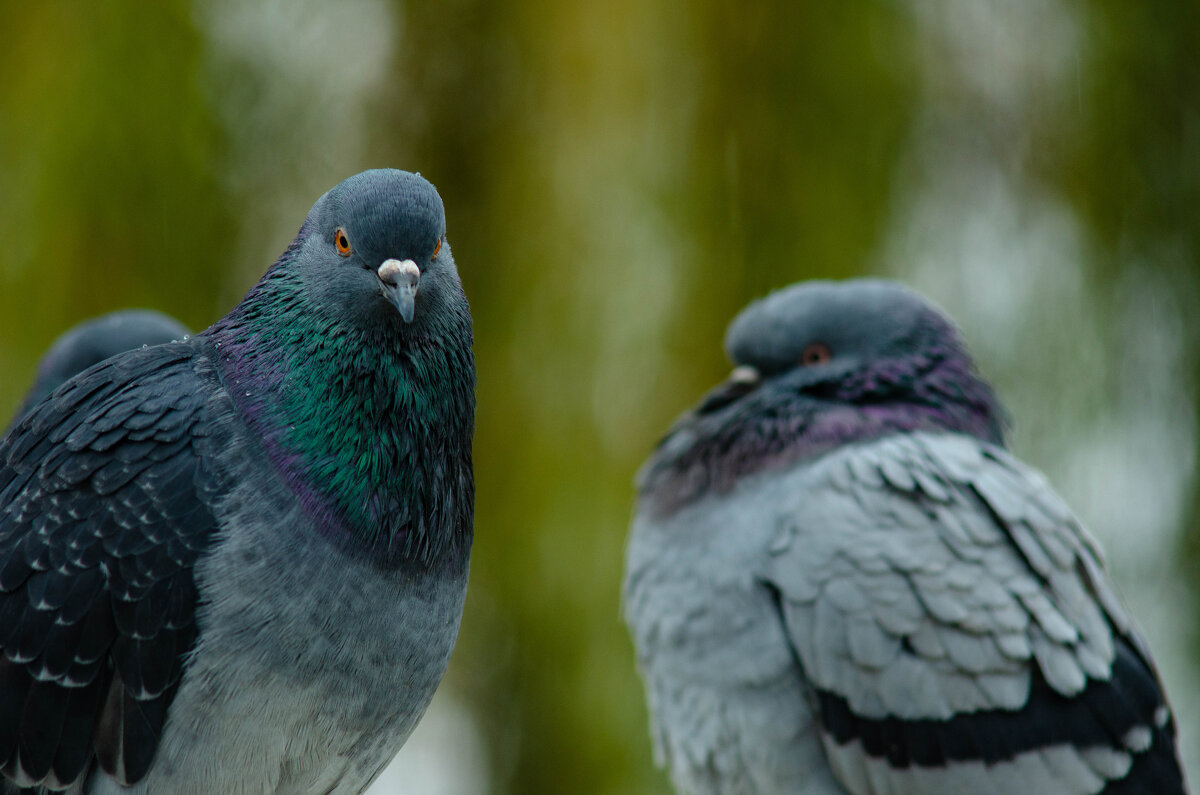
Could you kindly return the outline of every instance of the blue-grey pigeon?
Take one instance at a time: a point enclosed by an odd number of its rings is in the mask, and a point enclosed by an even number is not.
[[[13,423],[65,381],[91,366],[119,353],[146,345],[153,345],[182,339],[191,332],[176,320],[162,313],[146,309],[131,309],[118,311],[81,322],[59,336],[39,362],[35,381],[13,419]]]
[[[0,445],[0,766],[13,786],[93,793],[354,793],[363,791],[402,745],[430,701],[456,640],[465,594],[473,526],[474,369],[470,313],[445,235],[444,207],[434,187],[419,175],[374,169],[340,183],[317,201],[291,245],[231,312],[195,337],[118,355],[65,383],[20,420]]]
[[[674,425],[639,475],[639,497],[628,550],[623,602],[647,691],[657,752],[681,792],[846,795],[1182,793],[1185,789],[1176,747],[1174,722],[1148,651],[1108,581],[1098,547],[1043,477],[1005,451],[1003,414],[946,316],[915,293],[886,280],[800,283],[750,305],[731,323],[726,342],[735,373]]]

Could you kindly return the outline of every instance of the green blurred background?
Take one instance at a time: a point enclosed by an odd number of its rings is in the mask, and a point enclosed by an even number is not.
[[[641,690],[619,611],[619,586],[634,472],[663,428],[729,368],[720,349],[725,323],[751,298],[798,279],[874,273],[901,278],[940,301],[955,317],[1013,414],[1016,452],[1045,470],[1106,546],[1114,575],[1152,641],[1177,709],[1186,760],[1198,779],[1195,574],[1200,557],[1195,484],[1200,312],[1200,4],[1062,0],[854,2],[627,0],[582,4],[482,0],[301,2],[0,2],[0,385],[0,426],[15,407],[45,346],[71,323],[122,306],[154,306],[200,330],[228,310],[290,240],[316,196],[356,170],[385,165],[421,171],[439,187],[476,327],[479,376],[477,537],[467,612],[449,676],[426,720],[375,793],[666,793],[666,778],[654,769]]]

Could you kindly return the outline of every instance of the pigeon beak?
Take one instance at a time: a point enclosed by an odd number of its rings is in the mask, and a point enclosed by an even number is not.
[[[761,375],[757,368],[749,365],[739,365],[733,369],[727,379],[727,383],[750,387],[757,386],[761,379]]]
[[[733,370],[724,382],[720,383],[704,396],[696,410],[698,414],[709,413],[720,409],[732,403],[757,389],[762,380],[761,373],[755,368],[749,365],[740,365]]]
[[[398,311],[405,323],[412,323],[415,311],[415,298],[419,285],[420,271],[413,260],[400,261],[395,259],[388,259],[381,264],[377,272],[383,294]]]

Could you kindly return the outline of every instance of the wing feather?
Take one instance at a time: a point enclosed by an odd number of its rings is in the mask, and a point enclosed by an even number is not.
[[[0,445],[0,769],[21,786],[67,787],[85,774],[94,761],[125,784],[135,782],[147,773],[188,652],[196,639],[194,565],[218,526],[210,506],[222,489],[195,445],[203,436],[209,395],[194,368],[195,344],[177,343],[133,351],[104,362],[65,384],[20,420]]]
[[[855,793],[945,791],[990,772],[989,791],[1045,790],[1092,793],[1153,781],[1154,788],[1128,791],[1184,792],[1174,745],[1174,726],[1152,664],[1106,578],[1096,546],[1044,479],[999,449],[965,437],[913,433],[845,449],[824,459],[829,489],[807,488],[788,504],[784,538],[771,546],[764,578],[776,592],[780,621],[814,695],[829,761],[845,787]]]

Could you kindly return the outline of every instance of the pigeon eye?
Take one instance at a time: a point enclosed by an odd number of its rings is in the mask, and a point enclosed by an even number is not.
[[[800,357],[799,364],[806,367],[824,364],[830,361],[832,355],[828,346],[822,343],[811,343],[802,350]]]
[[[343,257],[347,257],[352,253],[353,249],[344,228],[340,227],[335,231],[334,238],[335,246],[339,254]]]
[[[435,248],[431,256],[431,260],[436,258],[438,255],[442,246],[443,238],[439,238],[435,246]]]

